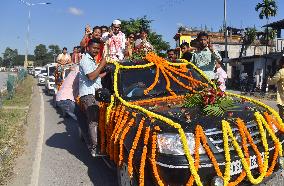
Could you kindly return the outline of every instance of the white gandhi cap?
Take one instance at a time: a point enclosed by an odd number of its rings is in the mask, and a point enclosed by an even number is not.
[[[114,20],[112,23],[112,24],[119,25],[121,24],[121,21],[119,20]]]

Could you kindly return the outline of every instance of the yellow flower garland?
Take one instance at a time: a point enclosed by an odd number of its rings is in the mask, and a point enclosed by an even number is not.
[[[277,156],[274,155],[272,165],[268,171],[268,162],[269,156],[268,145],[266,135],[264,128],[265,127],[275,144],[275,145],[279,151],[279,155],[282,156],[282,146],[272,129],[260,113],[256,112],[255,117],[258,125],[262,143],[265,150],[263,164],[263,166],[258,167],[262,170],[258,178],[254,178],[252,175],[247,157],[243,154],[242,150],[233,134],[232,129],[229,122],[223,120],[222,123],[223,136],[225,159],[225,164],[224,181],[225,185],[233,185],[242,180],[244,175],[240,176],[236,182],[229,183],[230,179],[230,166],[231,160],[230,160],[229,137],[231,138],[234,147],[241,160],[245,173],[250,182],[254,184],[257,184],[261,182],[265,176],[269,175],[273,170]],[[116,123],[121,125],[122,115],[120,112],[124,113],[126,107],[141,111],[148,116],[151,120],[156,119],[162,121],[166,124],[173,127],[178,130],[178,131],[185,155],[189,163],[190,171],[197,185],[202,185],[200,178],[197,172],[198,168],[198,162],[194,161],[189,150],[187,141],[184,130],[181,127],[181,125],[165,117],[150,111],[140,106],[135,102],[126,102],[119,94],[117,84],[119,69],[132,69],[147,68],[156,64],[152,63],[149,63],[145,65],[128,66],[124,66],[116,62],[112,62],[116,65],[114,76],[114,89],[115,95],[122,105],[122,109],[118,108],[115,113],[112,114]],[[252,99],[234,94],[229,93],[227,94],[235,97],[244,99],[257,104],[265,108],[274,115],[277,121],[276,128],[284,128],[282,121],[277,112],[270,107],[262,103]],[[201,70],[191,63],[182,60],[182,63],[169,63],[173,66],[180,66],[185,64],[190,65],[202,75],[206,79],[211,83],[212,83]],[[106,110],[107,119],[105,120],[108,126],[111,110],[114,104],[113,96],[111,102]],[[159,185],[164,185],[160,179],[157,171],[157,167],[155,168],[153,163],[157,160],[152,158],[151,160],[153,167],[154,174],[157,179]],[[122,130],[119,126],[116,126],[109,139],[117,141],[119,136],[114,134],[115,131]],[[140,183],[145,183],[141,179],[145,177],[140,174]],[[148,151],[144,146],[143,150],[144,154]],[[153,150],[153,143],[152,146],[152,155],[156,153]],[[127,129],[123,130],[123,134],[127,133]],[[119,158],[119,165],[123,161]],[[128,168],[132,168],[132,163],[130,164]],[[178,71],[184,71],[181,67]],[[198,155],[196,155],[196,160],[198,161]],[[123,143],[120,138],[120,145]],[[207,148],[206,152],[210,153]],[[120,157],[123,153],[119,153]],[[142,168],[139,172],[143,172]],[[192,183],[192,178],[189,182]],[[166,87],[170,90],[170,87]],[[175,98],[175,95],[171,96]],[[141,104],[144,104],[142,100]]]

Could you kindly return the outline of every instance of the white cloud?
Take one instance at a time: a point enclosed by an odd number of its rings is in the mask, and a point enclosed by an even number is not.
[[[83,11],[75,7],[69,7],[68,10],[68,12],[74,15],[79,16],[83,14]]]

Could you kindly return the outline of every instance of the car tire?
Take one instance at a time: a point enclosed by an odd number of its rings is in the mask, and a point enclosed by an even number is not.
[[[135,175],[134,174],[132,179],[131,179],[128,173],[128,167],[126,163],[123,163],[121,167],[119,168],[118,166],[117,170],[118,184],[120,186],[138,186],[138,181]]]

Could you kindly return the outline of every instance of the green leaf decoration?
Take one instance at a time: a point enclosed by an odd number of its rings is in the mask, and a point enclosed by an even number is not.
[[[206,115],[209,115],[220,116],[224,114],[224,110],[218,105],[206,105],[203,110]]]
[[[200,95],[198,94],[193,94],[195,95],[187,96],[184,103],[184,107],[190,108],[191,107],[200,106],[202,103],[202,99]]]

